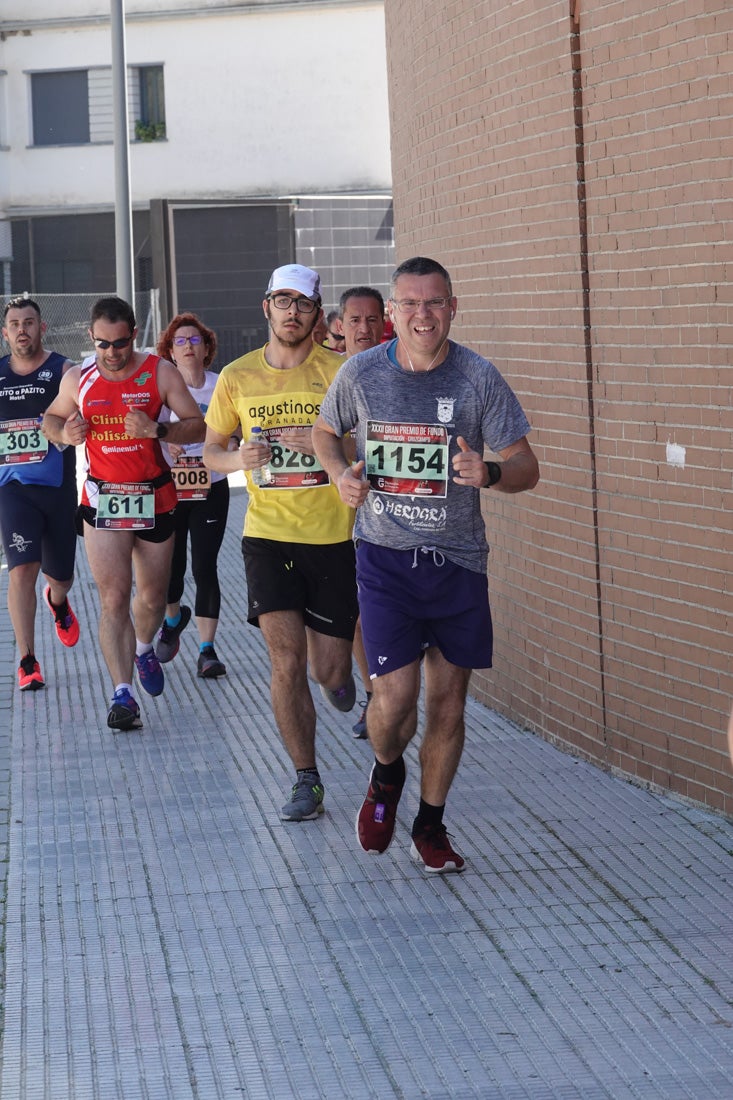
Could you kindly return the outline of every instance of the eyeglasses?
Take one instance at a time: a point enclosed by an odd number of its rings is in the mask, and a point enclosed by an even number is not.
[[[342,334],[334,332],[329,329],[328,334],[331,339],[338,342],[344,342],[346,337]]]
[[[286,294],[274,294],[268,298],[278,309],[285,310],[289,309],[294,302],[299,313],[310,314],[318,308],[318,303],[311,299],[304,297],[296,297]]]
[[[113,341],[110,341],[99,338],[93,338],[94,345],[99,349],[105,350],[111,347],[118,351],[129,345],[133,338],[132,333],[128,336],[119,338]]]
[[[201,343],[202,339],[201,335],[194,335],[190,336],[174,336],[172,341],[175,346],[183,346],[187,343],[193,345],[197,345]]]
[[[392,299],[399,312],[405,314],[410,314],[416,312],[422,304],[429,310],[442,310],[449,306],[451,299],[448,297],[437,297],[427,300],[422,300],[404,299],[400,300]]]

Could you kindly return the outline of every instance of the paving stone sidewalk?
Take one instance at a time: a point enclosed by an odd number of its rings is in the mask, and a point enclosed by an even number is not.
[[[449,804],[448,825],[469,866],[463,876],[428,877],[409,858],[409,828],[419,796],[414,745],[394,844],[383,857],[367,857],[356,846],[353,823],[370,768],[370,748],[350,735],[355,715],[340,715],[315,694],[327,812],[317,821],[293,825],[278,818],[292,778],[269,708],[267,659],[259,633],[245,624],[246,600],[239,544],[246,495],[235,494],[221,562],[226,602],[216,647],[230,672],[221,682],[196,679],[195,630],[187,629],[160,699],[142,698],[144,729],[114,736],[105,726],[110,684],[96,645],[97,600],[82,547],[72,601],[83,631],[75,650],[63,650],[39,607],[38,650],[47,690],[22,694],[14,688],[16,660],[5,605],[7,574],[1,576],[0,686],[0,916],[5,915],[1,1100],[392,1100],[628,1100],[704,1100],[733,1097],[733,823],[619,780],[561,752],[475,703],[469,703],[466,750]]]

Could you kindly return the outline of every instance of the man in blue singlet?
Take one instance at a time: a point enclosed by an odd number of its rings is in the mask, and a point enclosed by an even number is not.
[[[9,613],[20,655],[18,682],[21,691],[44,688],[44,680],[35,652],[36,581],[41,570],[46,578],[44,600],[53,615],[57,636],[66,647],[76,645],[80,627],[66,597],[73,583],[76,543],[75,514],[77,501],[74,448],[62,451],[50,445],[39,429],[42,415],[57,394],[62,376],[72,364],[60,354],[45,350],[41,342],[45,329],[37,302],[20,296],[5,305],[2,333],[11,353],[0,358],[0,533],[9,570],[7,600]]]

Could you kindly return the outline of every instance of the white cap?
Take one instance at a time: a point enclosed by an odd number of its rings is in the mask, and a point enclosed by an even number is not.
[[[319,274],[314,270],[298,264],[290,264],[278,268],[272,273],[267,290],[268,295],[282,291],[291,290],[298,291],[305,296],[312,299],[321,298],[321,284]]]

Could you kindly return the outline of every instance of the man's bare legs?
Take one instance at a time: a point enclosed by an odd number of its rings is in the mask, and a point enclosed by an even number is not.
[[[464,717],[465,699],[471,671],[450,664],[435,647],[425,652],[425,728],[419,752],[421,771],[421,802],[413,828],[412,857],[423,860],[423,854],[414,846],[417,834],[430,833],[433,850],[425,866],[428,871],[462,870],[465,862],[448,844],[442,824],[443,809],[461,758],[465,734]],[[417,705],[420,686],[420,661],[415,662],[373,680],[373,695],[368,718],[368,736],[375,753],[375,764],[368,792],[357,819],[357,835],[365,851],[379,853],[385,851],[392,839],[397,808],[404,781],[403,753],[417,730]],[[435,844],[444,845],[445,858],[441,865],[441,854],[435,859]]]
[[[269,652],[271,671],[270,690],[274,717],[287,751],[296,770],[315,769],[315,736],[316,714],[307,679],[307,640],[302,615],[294,611],[279,611],[260,615],[259,624]]]
[[[367,659],[364,647],[361,629],[361,621],[359,617],[356,625],[353,646],[353,653],[365,691],[366,699],[362,706],[362,714],[352,728],[354,736],[360,739],[366,739],[366,712],[372,698],[372,682],[369,675]]]
[[[432,805],[439,806],[445,803],[462,755],[465,736],[464,712],[467,689],[472,670],[460,668],[447,662],[437,648],[429,648],[425,654],[425,729],[419,753],[421,769],[421,797]]]
[[[450,664],[434,646],[425,652],[425,728],[419,754],[421,767],[421,796],[432,805],[444,805],[461,757],[464,740],[464,713],[466,693],[471,671]],[[393,763],[402,755],[417,731],[417,703],[420,687],[420,661],[415,662],[373,681],[373,699],[369,712],[368,733],[377,761],[387,765]]]
[[[315,750],[316,713],[308,681],[308,664],[314,678],[320,683],[343,684],[351,669],[351,645],[349,641],[319,634],[305,627],[300,611],[276,611],[259,616],[259,624],[269,652],[271,668],[271,697],[273,713],[284,744],[309,798],[303,804],[308,812],[302,813],[296,797],[298,783],[293,790],[293,799],[281,811],[285,820],[303,820],[315,817],[322,811],[322,788],[319,782]],[[312,790],[316,785],[320,791],[320,801],[313,805]]]
[[[258,620],[269,652],[271,667],[271,697],[274,716],[287,750],[296,769],[316,768],[315,741],[316,714],[308,680],[308,663],[314,680],[329,686],[343,684],[351,670],[351,646],[348,641],[319,634],[305,627],[301,613],[294,611],[280,611],[263,614]]]
[[[7,607],[20,657],[21,667],[19,674],[31,675],[31,681],[24,680],[21,684],[22,689],[43,687],[44,683],[35,655],[35,620],[37,608],[36,584],[40,571],[40,562],[28,562],[13,567],[8,574]],[[73,575],[68,581],[61,581],[44,574],[49,590],[52,603],[59,609],[65,604],[66,597],[73,584]],[[57,634],[64,645],[74,645],[78,637],[78,626],[67,605],[76,633],[73,637],[71,631],[65,632],[57,625]]]
[[[152,644],[164,618],[174,541],[173,534],[161,544],[136,539],[133,549],[132,560],[135,578],[135,593],[132,604],[132,612],[135,636],[138,642]]]
[[[28,654],[34,654],[35,626],[35,618],[37,607],[36,583],[40,570],[40,562],[31,562],[16,566],[10,570],[8,577],[7,606],[17,645],[22,659]]]
[[[85,524],[85,547],[91,571],[99,593],[100,615],[98,632],[101,650],[115,686],[132,682],[137,637],[142,642],[151,644],[164,614],[173,542],[173,536],[161,543],[143,542],[132,532],[99,530]],[[136,591],[130,613],[134,564]]]

